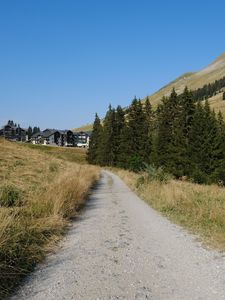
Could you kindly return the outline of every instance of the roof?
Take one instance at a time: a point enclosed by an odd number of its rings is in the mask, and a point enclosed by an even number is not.
[[[56,132],[60,132],[58,131],[53,129],[50,129],[46,130],[42,132],[42,136],[43,138],[47,138],[52,135],[56,133]]]
[[[73,133],[73,131],[69,130],[57,130],[62,134],[67,134],[69,132]]]
[[[80,135],[84,134],[90,136],[91,136],[92,132],[93,131],[89,131],[83,132],[85,131],[82,131],[78,132],[74,132],[75,135]]]
[[[47,129],[41,132],[38,132],[32,135],[31,138],[35,138],[39,136],[44,137],[42,138],[47,138],[57,132],[59,132],[59,131],[52,129]]]
[[[42,136],[42,132],[38,132],[36,133],[31,136],[31,138],[35,138],[39,136]]]

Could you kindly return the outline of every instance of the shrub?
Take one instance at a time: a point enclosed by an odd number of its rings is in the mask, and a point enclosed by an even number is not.
[[[157,168],[151,165],[145,164],[145,170],[147,177],[148,180],[154,180],[158,181],[162,183],[167,183],[172,177],[171,175],[164,171],[165,170],[161,167]]]
[[[206,184],[208,180],[207,179],[207,175],[202,172],[201,170],[197,169],[196,168],[193,172],[191,177],[195,183],[202,184]]]
[[[143,170],[144,166],[143,162],[141,158],[142,157],[140,157],[136,155],[132,156],[131,155],[129,162],[129,170],[133,172],[137,173]]]
[[[22,191],[16,187],[11,185],[5,185],[0,188],[0,207],[6,207],[21,206],[23,203]]]

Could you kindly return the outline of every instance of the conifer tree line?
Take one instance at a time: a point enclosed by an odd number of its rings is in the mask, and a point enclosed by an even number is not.
[[[198,183],[216,183],[225,184],[225,125],[221,113],[217,114],[210,109],[208,101],[203,102],[195,100],[193,93],[186,87],[184,91],[179,97],[173,88],[170,97],[164,97],[156,110],[153,110],[148,97],[144,103],[135,98],[128,109],[124,110],[119,106],[115,109],[110,106],[102,123],[100,119],[96,113],[90,144],[87,157],[89,163],[105,166],[114,166],[131,170],[137,172],[143,170],[144,166],[151,165],[157,168],[162,167],[164,171],[171,174],[176,178],[187,177]]]
[[[210,83],[205,85],[201,88],[196,89],[198,90],[193,91],[193,96],[196,101],[199,100],[205,100],[215,95],[219,92],[225,87],[225,77],[224,77],[220,79],[215,81],[214,83]]]
[[[33,127],[33,128],[30,126],[29,126],[27,131],[28,137],[29,138],[31,138],[32,135],[36,133],[40,132],[40,128],[36,126]]]

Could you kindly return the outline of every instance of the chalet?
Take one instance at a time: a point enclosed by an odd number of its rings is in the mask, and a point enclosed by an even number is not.
[[[61,146],[73,147],[74,145],[74,135],[72,131],[70,130],[60,130],[59,133],[60,131],[60,136],[58,141],[58,145]]]
[[[63,146],[71,147],[74,146],[74,135],[72,131],[68,130],[61,130],[49,129],[45,129],[47,130],[33,134],[31,138],[31,142],[34,144],[52,145]]]
[[[91,134],[91,132],[86,132],[80,131],[82,132],[74,132],[75,147],[76,146],[82,148],[87,148],[89,147],[89,143]]]
[[[54,129],[45,129],[44,131],[36,133],[31,136],[31,142],[34,144],[53,145],[58,145],[58,141],[59,141],[61,135],[59,131]]]
[[[0,136],[2,136],[9,140],[14,141],[20,141],[24,142],[28,140],[27,131],[26,129],[22,128],[18,125],[16,125],[13,121],[9,120],[7,124],[3,126],[1,130],[0,131]]]

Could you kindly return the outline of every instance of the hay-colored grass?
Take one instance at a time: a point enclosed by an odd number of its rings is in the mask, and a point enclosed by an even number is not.
[[[170,180],[168,183],[161,183],[157,181],[148,181],[143,184],[137,185],[137,181],[140,175],[124,170],[114,170],[139,196],[154,208],[173,221],[183,226],[192,232],[198,234],[206,244],[218,249],[225,250],[225,188],[214,185],[200,185],[185,181]]]
[[[51,250],[64,231],[68,223],[70,218],[75,216],[87,197],[90,189],[99,177],[99,168],[87,165],[81,165],[63,160],[58,159],[53,156],[34,149],[0,139],[0,176],[1,174],[0,188],[7,186],[13,186],[20,190],[23,197],[23,206],[0,207],[0,299],[4,298],[20,279],[31,270],[36,263],[42,259],[47,251]]]

